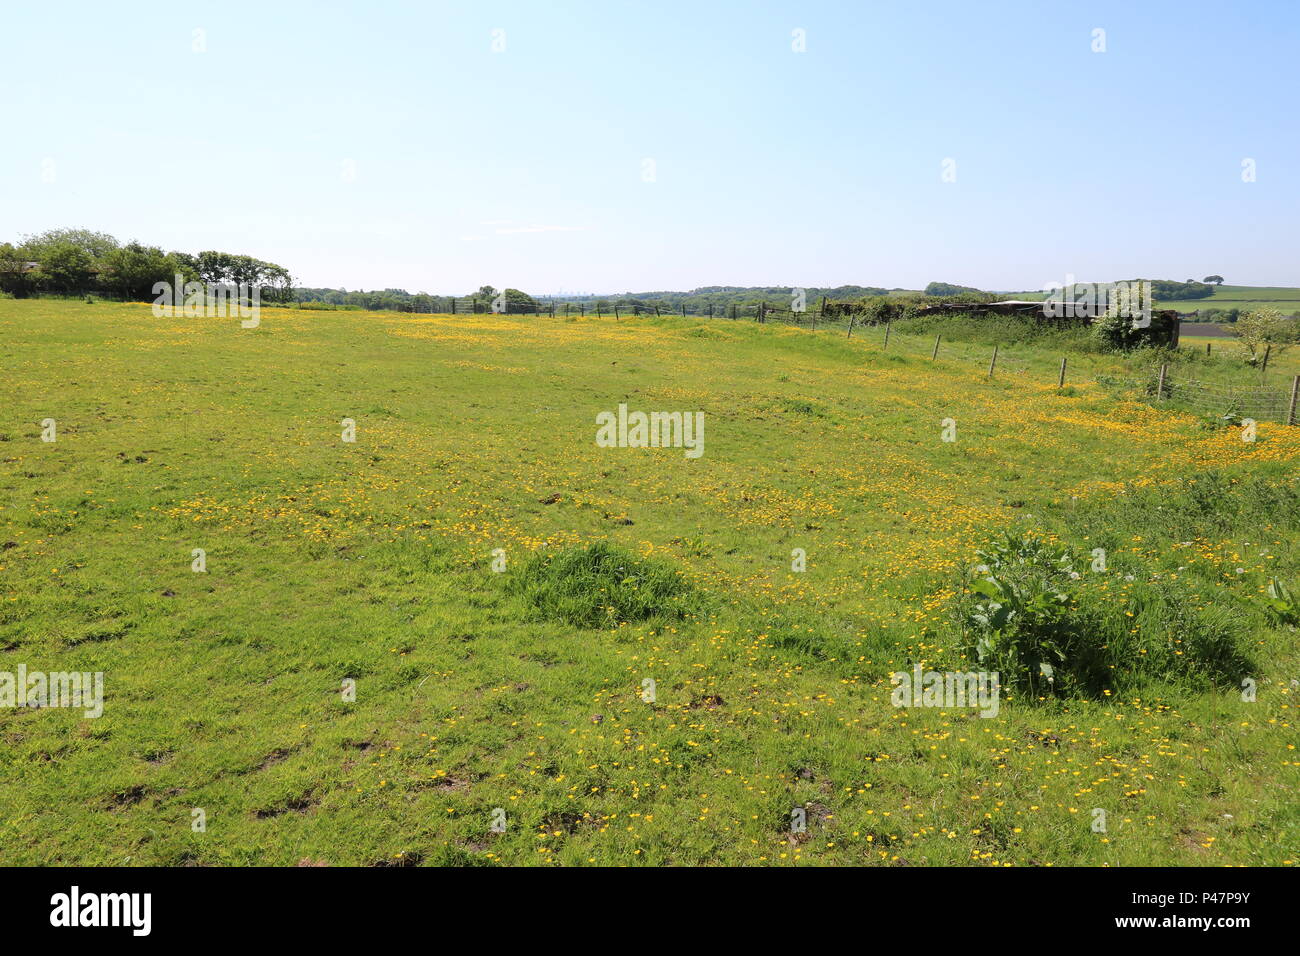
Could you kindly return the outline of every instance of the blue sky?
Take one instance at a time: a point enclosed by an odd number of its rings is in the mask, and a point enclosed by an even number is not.
[[[917,288],[934,279],[1000,290],[1039,288],[1049,281],[1223,276],[1232,284],[1300,285],[1295,234],[1300,217],[1299,4],[1274,0],[1244,4],[1181,2],[654,2],[258,3],[21,3],[6,9],[0,41],[8,113],[0,156],[0,240],[59,226],[87,227],[176,249],[238,251],[283,264],[305,285],[456,293],[489,284],[540,293],[687,289],[702,285],[874,285]],[[1253,160],[1257,179],[1243,183],[1242,161]],[[944,160],[955,161],[955,182],[942,181]],[[1093,52],[1095,29],[1105,30],[1105,52]],[[794,52],[794,30],[804,30],[806,52]]]

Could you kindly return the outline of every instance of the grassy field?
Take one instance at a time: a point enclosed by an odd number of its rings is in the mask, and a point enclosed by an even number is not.
[[[1300,288],[1286,287],[1260,287],[1223,285],[1217,287],[1212,295],[1204,299],[1161,302],[1160,305],[1188,312],[1213,308],[1250,310],[1262,308],[1275,308],[1287,315],[1300,311]]]
[[[1214,308],[1223,309],[1239,308],[1245,310],[1264,308],[1275,308],[1288,315],[1300,310],[1300,287],[1270,287],[1234,286],[1225,284],[1216,287],[1212,295],[1201,299],[1160,300],[1156,303],[1158,307],[1176,309],[1181,312],[1188,313]],[[1009,293],[1008,297],[1032,301],[1046,298],[1046,292]]]
[[[104,715],[93,720],[68,709],[0,709],[0,864],[467,864],[1294,865],[1300,857],[1296,628],[1271,617],[1261,602],[1272,576],[1300,591],[1300,429],[1261,422],[1258,440],[1084,381],[1099,373],[1133,371],[1109,356],[1081,356],[1066,389],[1056,389],[1057,352],[1009,348],[1004,372],[988,380],[983,346],[956,343],[932,364],[926,339],[901,336],[885,354],[878,328],[845,335],[742,322],[438,316],[264,310],[256,330],[231,319],[153,318],[148,306],[0,300],[0,669],[104,671]],[[1009,687],[999,712],[891,705],[891,673],[914,666],[969,668],[952,616],[963,570],[991,535],[1008,530],[1079,550],[1108,549],[1108,570],[1084,577],[1076,599],[1110,629],[1113,677],[1087,693],[1034,695]],[[705,453],[596,446],[596,415],[626,401],[634,410],[703,411]],[[638,612],[636,591],[654,581],[665,593],[662,614]],[[592,565],[594,543],[616,546],[609,565]],[[792,808],[806,812],[807,831],[791,833]],[[40,440],[45,418],[57,420],[57,442]],[[355,419],[355,442],[342,441],[343,418]],[[806,571],[792,571],[792,550],[806,551]]]

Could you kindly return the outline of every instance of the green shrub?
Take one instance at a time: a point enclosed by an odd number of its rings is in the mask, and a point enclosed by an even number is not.
[[[1163,348],[1172,340],[1173,327],[1178,322],[1177,318],[1158,310],[1151,316],[1150,323],[1144,327],[1136,327],[1133,318],[1115,311],[1108,313],[1098,318],[1090,327],[1094,338],[1108,351],[1125,352],[1149,346]]]
[[[1006,535],[976,553],[981,563],[966,573],[955,615],[962,634],[963,651],[977,661],[983,669],[999,672],[1001,685],[1026,687],[1032,695],[1055,686],[1057,669],[1069,663],[1067,652],[1074,642],[1071,635],[1070,598],[1064,587],[1074,570],[1069,551],[1053,549],[1037,538]]]
[[[1285,584],[1276,578],[1271,578],[1267,587],[1265,605],[1270,615],[1277,623],[1294,627],[1300,623],[1300,602]]]
[[[1242,315],[1236,324],[1237,342],[1241,346],[1247,364],[1255,366],[1261,365],[1266,349],[1274,358],[1300,340],[1300,321],[1286,316],[1279,310],[1270,308],[1261,308]]]
[[[512,591],[520,595],[546,619],[580,627],[595,628],[659,617],[683,620],[698,608],[698,599],[694,590],[678,571],[665,563],[643,559],[603,541],[585,546],[534,555],[510,582]]]
[[[1024,688],[1032,698],[1057,695],[1090,696],[1133,689],[1150,680],[1187,685],[1234,684],[1251,669],[1236,637],[1245,629],[1239,615],[1221,605],[1207,606],[1182,579],[1143,568],[1092,570],[1088,562],[1077,562],[1068,548],[1052,546],[1035,537],[1007,535],[976,553],[982,562],[965,574],[952,610],[960,635],[961,650],[986,670],[999,672],[1001,686]]]

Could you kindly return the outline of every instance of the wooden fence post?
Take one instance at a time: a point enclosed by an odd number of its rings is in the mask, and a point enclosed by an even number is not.
[[[847,338],[851,338],[852,333],[856,317],[856,313],[850,312],[850,322],[848,327],[848,331]]]
[[[1062,388],[1064,385],[1067,366],[1067,358],[1063,356],[1061,363],[1058,384],[1058,388]]]
[[[892,318],[887,320],[882,350],[886,350],[888,346],[892,322]]]
[[[1157,387],[1157,401],[1163,401],[1164,395],[1164,390],[1167,372],[1168,364],[1162,364],[1160,369]]]
[[[936,339],[934,345],[932,353],[932,361],[936,360],[938,351],[940,346],[941,334],[940,335],[936,335]]]
[[[1297,424],[1296,420],[1297,398],[1300,393],[1300,375],[1296,375],[1293,379],[1286,422],[1287,425],[1293,425]]]
[[[993,377],[999,350],[999,346],[995,344],[988,372],[988,377]]]
[[[1271,342],[1265,346],[1266,348],[1260,370],[1262,376],[1266,371],[1271,351]]]
[[[1211,354],[1211,342],[1207,341],[1206,344],[1206,355],[1208,358]]]

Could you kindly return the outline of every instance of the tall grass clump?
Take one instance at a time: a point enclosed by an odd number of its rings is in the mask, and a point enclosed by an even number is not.
[[[597,542],[589,545],[534,555],[510,582],[511,591],[519,595],[545,619],[583,628],[600,628],[657,617],[681,620],[693,615],[700,607],[699,595],[678,570],[663,562],[644,559],[606,542]]]
[[[979,562],[963,574],[950,609],[961,652],[985,670],[999,672],[1001,686],[1022,689],[1032,698],[1055,696],[1096,696],[1133,689],[1153,681],[1203,690],[1207,685],[1233,683],[1249,672],[1249,663],[1237,640],[1244,627],[1240,615],[1222,606],[1210,606],[1176,577],[1140,568],[1137,573],[1107,568],[1103,558],[1090,560],[1034,535],[1018,536],[1008,533],[976,552]]]
[[[1254,540],[1264,528],[1271,528],[1282,534],[1300,533],[1300,477],[1283,468],[1266,466],[1253,473],[1234,473],[1220,469],[1174,478],[1154,486],[1129,488],[1119,494],[1082,502],[1064,514],[1070,532],[1106,547],[1116,547],[1136,535],[1153,544],[1166,546],[1198,536],[1219,537],[1242,535]]]

